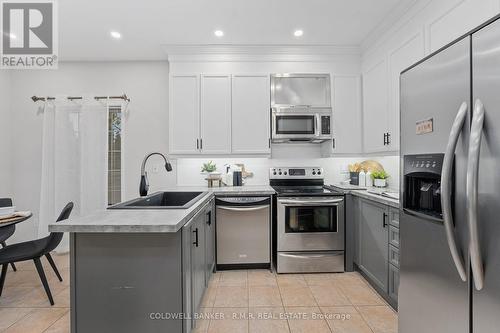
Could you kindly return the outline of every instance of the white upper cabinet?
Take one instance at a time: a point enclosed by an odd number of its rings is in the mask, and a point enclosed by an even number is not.
[[[365,72],[363,76],[363,113],[364,117],[363,121],[364,135],[364,151],[368,153],[387,151],[387,145],[386,141],[388,118],[388,92],[387,63],[384,59]]]
[[[270,79],[269,75],[236,75],[232,75],[232,152],[236,154],[270,154]]]
[[[364,149],[365,153],[385,152],[389,151],[398,152],[400,145],[399,121],[400,117],[400,73],[405,69],[424,57],[424,53],[425,47],[424,43],[423,32],[420,31],[406,39],[394,49],[387,53],[387,57],[377,63],[364,73],[363,80]]]
[[[170,94],[169,98],[170,102],[169,115],[169,145],[171,154],[194,154],[198,153],[199,137],[199,94],[200,90],[199,83],[199,75],[172,75],[170,82]]]
[[[388,120],[388,133],[390,134],[388,146],[388,150],[395,151],[399,150],[399,141],[400,135],[399,131],[400,123],[400,73],[405,69],[424,57],[424,44],[423,33],[420,32],[406,40],[402,45],[389,53],[389,70],[390,74],[389,81],[389,98],[390,102]]]
[[[333,131],[334,143],[332,141],[333,153],[342,154],[358,154],[362,152],[362,125],[361,102],[361,82],[359,76],[334,76],[333,81]]]
[[[332,77],[333,84],[332,86],[333,110],[332,126],[333,140],[322,143],[321,152],[323,157],[339,154],[361,154],[363,150],[362,133],[363,129],[362,122],[361,91],[361,79],[359,75],[336,75]]]
[[[202,153],[207,154],[226,154],[231,153],[231,75],[201,75],[201,135],[200,148]]]
[[[233,74],[173,74],[170,78],[169,140],[170,154],[180,155],[210,154],[215,155],[238,154],[270,154],[270,79],[268,74],[253,74],[245,75]]]

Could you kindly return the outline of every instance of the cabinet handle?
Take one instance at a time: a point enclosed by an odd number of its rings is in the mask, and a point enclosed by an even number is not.
[[[387,132],[387,145],[390,145],[390,136],[391,136],[390,132]]]
[[[194,244],[197,248],[199,246],[198,237],[198,228],[197,228],[193,231],[195,234],[195,242],[193,242],[193,246]]]
[[[201,137],[200,139],[200,147],[201,151],[203,148],[203,142]]]
[[[332,138],[332,147],[334,150],[336,146],[335,142],[335,138]]]
[[[387,217],[388,217],[386,213],[384,211],[383,216],[383,228],[386,228],[387,224]]]
[[[199,150],[199,139],[196,139],[196,149]]]
[[[384,133],[384,146],[387,145],[387,133]]]
[[[212,217],[211,211],[208,211],[206,215],[207,215],[207,220],[206,222],[208,226],[209,224],[209,227],[212,223],[211,219],[212,221],[211,215]]]

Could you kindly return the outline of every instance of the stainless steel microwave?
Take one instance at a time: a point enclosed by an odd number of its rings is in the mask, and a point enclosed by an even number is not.
[[[287,108],[272,108],[272,141],[276,143],[285,142],[309,142],[318,143],[332,139],[332,108],[309,108],[289,107]]]

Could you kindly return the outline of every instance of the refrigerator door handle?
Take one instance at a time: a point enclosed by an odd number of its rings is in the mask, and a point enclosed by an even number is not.
[[[469,246],[471,261],[471,265],[474,281],[475,289],[482,290],[484,283],[484,272],[479,243],[478,226],[478,179],[479,169],[480,151],[485,113],[483,103],[478,99],[475,103],[472,121],[469,145],[468,162],[467,168],[466,187],[467,206],[469,233],[470,237]]]
[[[443,215],[443,219],[448,246],[457,271],[462,281],[466,281],[467,279],[463,257],[457,246],[455,236],[451,200],[451,189],[453,164],[456,147],[466,118],[468,107],[467,103],[463,102],[458,111],[450,132],[449,138],[443,162],[441,181],[441,202]]]

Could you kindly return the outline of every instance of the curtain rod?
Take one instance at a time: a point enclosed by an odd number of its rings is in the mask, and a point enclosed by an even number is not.
[[[95,96],[94,98],[95,100],[110,99],[122,99],[128,102],[130,102],[130,98],[128,98],[126,94],[124,94],[120,96]],[[30,98],[34,101],[33,102],[54,100],[57,98],[53,97],[45,97],[33,96]],[[81,100],[84,98],[81,96],[68,96],[67,99],[72,101],[73,100]]]

